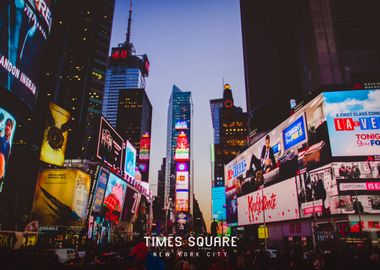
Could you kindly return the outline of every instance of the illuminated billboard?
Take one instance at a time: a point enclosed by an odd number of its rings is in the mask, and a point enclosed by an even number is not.
[[[13,116],[6,111],[0,107],[0,193],[2,190],[5,178],[7,166],[9,161],[10,153],[11,155],[12,144],[15,132],[16,126],[16,122]]]
[[[136,161],[136,150],[133,146],[129,141],[127,141],[124,160],[125,160],[124,170],[126,174],[133,178],[135,177]]]
[[[179,212],[188,212],[189,210],[189,192],[187,191],[177,191],[176,194],[176,202],[175,207],[176,205],[176,211]]]
[[[189,159],[189,145],[187,136],[185,132],[183,131],[179,133],[177,139],[177,145],[175,151],[175,155],[174,159],[177,161],[188,161]]]
[[[187,121],[177,121],[175,124],[175,129],[178,130],[187,130],[188,128]]]
[[[189,190],[189,172],[187,171],[182,171],[184,172],[178,171],[177,170],[176,177],[176,190]]]
[[[121,213],[122,213],[122,209],[127,188],[127,183],[123,180],[112,173],[110,173],[104,199],[103,202],[103,206],[107,208],[106,216],[106,220],[119,221]]]
[[[95,213],[100,213],[101,209],[101,206],[105,195],[105,191],[106,189],[109,176],[109,171],[102,167],[100,167],[98,173],[96,187],[94,192],[94,196],[92,208],[92,212]]]
[[[151,141],[150,137],[148,133],[147,133],[143,135],[140,140],[140,148],[139,157],[139,161],[145,161],[149,160],[150,152],[150,147]]]
[[[127,190],[126,194],[125,199],[121,220],[126,221],[131,223],[135,223],[137,221],[141,197],[141,193],[139,192],[135,189],[131,187],[128,187]]]
[[[33,107],[38,90],[37,81],[40,75],[41,60],[45,42],[50,33],[52,21],[51,4],[52,0],[31,0],[19,1],[3,0],[0,4],[0,84],[16,96],[25,102],[29,107]]]
[[[63,166],[64,162],[66,148],[71,114],[67,111],[57,105],[53,103],[49,103],[49,111],[48,118],[45,130],[43,136],[43,141],[41,147],[40,160],[47,163],[60,166]]]
[[[91,179],[90,175],[75,169],[62,169],[58,170],[41,170],[37,183],[32,212],[32,218],[38,220],[40,225],[73,226],[85,227],[87,205],[90,191]]]
[[[263,189],[251,193],[238,198],[238,224],[240,225],[259,224],[264,222],[264,215],[266,223],[273,222],[297,219],[300,217],[299,213],[296,184],[294,178],[292,178]]]
[[[295,120],[287,127],[283,130],[283,136],[284,150],[288,150],[290,148],[302,143],[306,142],[307,138],[307,132],[305,126],[306,126],[305,122],[304,115],[301,115],[300,117]]]
[[[218,220],[218,221],[227,219],[226,218],[226,210],[225,205],[226,207],[226,202],[225,187],[213,187],[212,190],[212,218]]]
[[[331,146],[331,151],[333,156],[362,156],[379,155],[380,151],[380,90],[357,90],[353,91],[349,91],[329,92],[323,93],[325,100],[325,106],[326,118]]]
[[[100,122],[98,143],[97,150],[97,157],[101,160],[106,164],[114,169],[121,171],[122,165],[123,140],[121,137],[112,127],[105,119],[104,117],[101,117]]]

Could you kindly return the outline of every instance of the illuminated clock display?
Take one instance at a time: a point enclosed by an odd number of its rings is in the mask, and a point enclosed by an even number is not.
[[[233,105],[233,104],[232,100],[227,100],[224,102],[224,106],[227,108],[231,108]]]

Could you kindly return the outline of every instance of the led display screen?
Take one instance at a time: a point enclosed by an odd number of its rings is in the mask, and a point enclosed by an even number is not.
[[[107,212],[106,217],[107,220],[118,221],[122,212],[122,209],[127,188],[127,183],[123,180],[112,173],[110,173],[104,199],[103,202],[103,206],[107,208]]]
[[[7,166],[9,161],[9,159],[11,152],[13,139],[15,132],[16,126],[16,122],[13,116],[6,111],[0,107],[0,193],[2,190],[5,179]]]
[[[64,164],[65,154],[69,129],[70,125],[70,120],[71,114],[67,111],[57,105],[53,103],[49,103],[49,111],[48,118],[45,130],[43,136],[43,141],[41,146],[40,159],[42,161],[51,164],[61,166]]]
[[[60,170],[45,170],[41,171],[37,183],[32,212],[32,218],[38,220],[40,225],[78,226],[83,227],[85,226],[86,214],[91,182],[91,176],[79,170],[62,169]]]
[[[121,171],[122,165],[123,140],[120,136],[105,119],[106,118],[101,117],[100,122],[98,143],[97,150],[97,157],[101,160],[106,164],[112,168]]]
[[[380,90],[356,90],[354,91],[349,91],[329,92],[323,93],[325,100],[325,109],[332,154],[334,156],[367,156],[380,154]]]
[[[136,161],[136,150],[133,146],[129,141],[127,141],[125,153],[125,164],[124,169],[126,174],[133,178],[135,177]]]
[[[212,188],[212,218],[214,218],[219,221],[221,220],[225,220],[226,218],[226,207],[225,209],[226,202],[225,187],[216,187]]]
[[[50,32],[52,23],[51,0],[25,0],[21,1],[9,0],[1,0],[0,6],[0,85],[12,93],[26,103],[29,107],[33,107],[38,90],[37,81],[40,75],[41,58],[43,53],[44,45]]]

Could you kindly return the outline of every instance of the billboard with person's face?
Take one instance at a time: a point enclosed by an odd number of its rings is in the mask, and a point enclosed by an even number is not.
[[[15,132],[16,126],[16,122],[13,116],[6,111],[0,107],[0,193],[2,190],[5,179],[7,166],[9,161],[12,145],[13,139]]]
[[[351,91],[327,92],[323,94],[325,101],[325,108],[326,118],[331,146],[332,156],[371,156],[379,155],[380,151],[380,90],[356,90]]]
[[[139,209],[141,198],[141,193],[139,192],[135,189],[131,187],[128,187],[127,189],[121,220],[124,220],[131,223],[135,223],[137,220]]]
[[[87,205],[90,191],[91,179],[90,175],[76,169],[62,169],[58,170],[41,170],[37,183],[32,212],[33,219],[38,220],[40,225],[71,226],[75,226],[84,227],[86,218]]]
[[[33,107],[38,90],[37,82],[40,75],[41,60],[45,43],[50,33],[52,22],[52,14],[51,12],[52,0],[1,0],[0,6],[0,85],[12,93],[26,103],[29,107]]]
[[[64,163],[65,154],[67,142],[69,127],[70,129],[70,120],[71,114],[67,111],[57,105],[53,103],[49,103],[49,108],[48,117],[46,127],[43,136],[43,141],[41,146],[40,159],[41,161],[58,166],[62,166]]]

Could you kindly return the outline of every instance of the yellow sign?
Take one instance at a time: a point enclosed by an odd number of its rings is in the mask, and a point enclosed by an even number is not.
[[[268,227],[264,226],[260,226],[258,229],[258,235],[259,239],[267,239],[268,237]]]
[[[91,179],[89,175],[79,170],[73,169],[62,169],[58,170],[44,170],[40,172],[39,178],[37,183],[35,195],[32,212],[33,219],[38,220],[40,226],[50,225],[75,226],[84,227],[85,223],[88,199],[90,190]]]
[[[70,118],[71,114],[67,111],[57,105],[53,103],[49,103],[49,113],[46,127],[43,136],[43,140],[41,148],[40,159],[42,161],[51,164],[61,166],[64,164],[65,153],[66,149]]]

